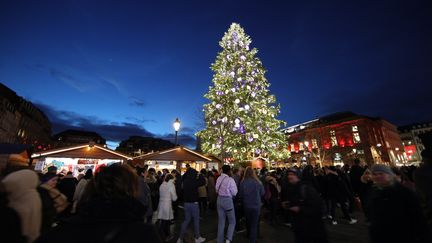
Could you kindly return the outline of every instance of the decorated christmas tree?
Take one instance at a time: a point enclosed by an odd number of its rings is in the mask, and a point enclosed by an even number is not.
[[[274,96],[269,93],[269,84],[264,75],[265,71],[260,60],[256,57],[257,49],[250,49],[251,39],[245,33],[243,29],[239,24],[233,23],[218,44],[223,48],[210,68],[214,71],[213,84],[205,96],[210,102],[204,105],[206,128],[197,134],[201,139],[203,151],[223,158],[232,158],[238,162],[250,160],[257,157],[261,157],[273,159],[282,159],[288,154],[284,135],[279,129],[284,122],[276,118],[279,113],[280,108]]]

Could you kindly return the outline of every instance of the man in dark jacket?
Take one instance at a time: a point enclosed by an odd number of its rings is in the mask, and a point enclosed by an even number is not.
[[[330,166],[325,168],[326,175],[327,179],[327,195],[330,202],[330,217],[332,220],[332,224],[335,225],[338,223],[335,218],[337,204],[340,204],[344,217],[348,220],[349,224],[354,224],[358,221],[352,218],[349,214],[347,203],[349,201],[350,193],[347,185],[344,179],[338,174],[337,170],[334,166]]]
[[[61,179],[57,186],[58,190],[67,197],[69,203],[73,204],[73,196],[75,192],[76,187],[78,183],[78,180],[73,176],[71,171],[69,171],[65,177]]]
[[[138,199],[142,204],[145,208],[146,212],[144,216],[147,223],[152,223],[153,208],[152,207],[151,192],[149,187],[145,181],[145,179],[147,176],[148,172],[146,167],[142,168],[143,167],[136,167],[137,174],[139,179],[138,192]]]
[[[363,174],[364,170],[360,165],[360,161],[359,159],[355,159],[354,161],[354,165],[351,167],[350,172],[349,174],[352,187],[355,194],[355,196],[360,196],[361,198],[362,184],[362,183],[360,179]]]
[[[288,201],[283,204],[284,208],[288,209],[291,213],[292,217],[293,230],[295,235],[295,239],[296,243],[328,243],[327,236],[324,224],[322,220],[322,201],[317,191],[311,186],[306,183],[301,182],[297,171],[293,170],[288,170],[287,174],[289,183],[293,186],[291,195],[288,196]]]
[[[408,242],[413,243],[428,242],[426,239],[426,224],[418,199],[410,189],[406,188],[396,181],[393,171],[387,166],[381,164],[377,164],[372,167],[372,178],[374,185],[369,200],[368,209],[368,213],[370,221],[370,237],[372,243],[380,243],[384,242],[399,243],[404,243]]]
[[[198,187],[205,185],[205,180],[202,176],[198,175],[197,171],[189,166],[187,166],[188,168],[182,178],[184,207],[185,219],[181,226],[181,230],[179,238],[177,242],[179,243],[183,242],[183,238],[187,227],[192,219],[194,223],[195,243],[205,242],[205,238],[202,238],[200,234],[199,221],[200,219],[199,204]]]

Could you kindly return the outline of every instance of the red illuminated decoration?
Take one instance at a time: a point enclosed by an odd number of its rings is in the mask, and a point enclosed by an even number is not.
[[[409,157],[416,153],[416,146],[414,145],[406,145],[408,146],[404,146],[405,151],[408,157]]]
[[[345,147],[345,140],[341,138],[339,138],[338,141],[339,141],[339,145],[342,147]]]

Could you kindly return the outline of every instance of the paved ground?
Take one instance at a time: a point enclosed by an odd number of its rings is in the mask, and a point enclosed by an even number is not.
[[[353,243],[369,243],[367,227],[362,213],[358,212],[353,214],[358,220],[358,224],[350,225],[343,219],[338,220],[339,224],[337,225],[331,225],[330,221],[326,221],[327,228],[329,235],[329,243],[344,243],[348,242]],[[294,242],[294,237],[291,229],[281,224],[275,226],[271,226],[266,218],[260,221],[261,232],[261,236],[258,240],[259,243]],[[216,242],[217,228],[217,213],[210,210],[201,220],[201,235],[206,238],[206,242],[212,243]],[[233,243],[247,243],[246,232],[234,234]],[[190,224],[187,234],[184,243],[194,242],[193,239],[192,224]],[[178,237],[180,224],[184,217],[181,215],[176,223],[173,227],[174,234]],[[170,242],[176,242],[177,238],[176,238]]]

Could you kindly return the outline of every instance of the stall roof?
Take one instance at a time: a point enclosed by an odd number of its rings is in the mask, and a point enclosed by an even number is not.
[[[52,157],[61,157],[82,158],[105,159],[123,159],[130,160],[131,157],[115,151],[108,148],[103,147],[96,144],[82,144],[73,146],[54,149],[38,153],[34,153],[31,157],[34,158],[47,157],[51,156]]]
[[[212,159],[206,156],[194,151],[182,146],[177,147],[161,151],[146,154],[139,156],[133,158],[135,159],[142,160],[146,160],[169,161],[212,161]]]

